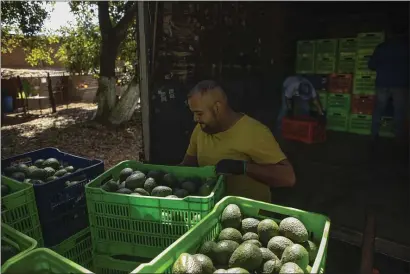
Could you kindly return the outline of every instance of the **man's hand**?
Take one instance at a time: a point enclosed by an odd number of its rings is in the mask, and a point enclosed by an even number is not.
[[[320,114],[319,113],[318,119],[319,123],[324,124],[326,124],[326,114],[324,113]]]
[[[242,175],[246,173],[246,161],[238,160],[225,159],[220,161],[216,164],[216,173],[219,174],[239,175]]]

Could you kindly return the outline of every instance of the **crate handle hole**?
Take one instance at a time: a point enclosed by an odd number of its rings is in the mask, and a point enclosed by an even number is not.
[[[264,210],[260,209],[258,213],[259,216],[264,216],[273,218],[278,220],[282,220],[290,216],[274,212]]]

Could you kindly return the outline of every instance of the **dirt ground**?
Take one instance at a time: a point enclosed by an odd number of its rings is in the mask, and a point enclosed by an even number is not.
[[[23,117],[22,113],[16,114],[8,114],[3,121],[1,131],[1,145],[2,159],[23,153],[46,147],[54,147],[66,152],[83,157],[104,160],[106,169],[111,167],[124,160],[138,159],[138,155],[141,147],[140,126],[140,120],[137,115],[133,120],[118,128],[108,128],[92,121],[91,120],[97,108],[95,104],[79,103],[73,103],[66,106],[58,106],[57,113],[52,114],[50,110],[36,111],[30,111],[28,117]]]

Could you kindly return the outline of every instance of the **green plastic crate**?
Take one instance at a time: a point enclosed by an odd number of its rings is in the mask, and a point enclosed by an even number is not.
[[[319,39],[321,40],[316,40],[316,47],[315,54],[320,55],[324,57],[335,57],[336,55],[337,50],[338,46],[338,40],[336,39]]]
[[[327,101],[327,105],[328,109],[330,112],[343,113],[348,113],[350,112],[351,104],[351,95],[349,94],[337,94],[329,93],[328,96]]]
[[[352,114],[351,113],[349,120],[349,125],[348,132],[353,133],[365,135],[370,135],[371,131],[372,117],[372,115]]]
[[[314,55],[304,56],[299,55],[297,56],[296,67],[296,73],[303,74],[309,74],[314,73],[315,67],[315,60]]]
[[[127,260],[122,260],[113,258],[109,256],[105,255],[94,254],[93,259],[93,264],[94,266],[93,271],[98,274],[128,274],[138,267],[141,263],[150,262],[153,258],[140,261],[131,259]]]
[[[315,52],[315,41],[313,40],[307,40],[305,41],[298,41],[297,44],[297,55],[306,56],[314,56]]]
[[[356,54],[356,61],[355,72],[356,74],[367,75],[376,75],[376,72],[371,70],[368,68],[368,64],[369,60],[373,54],[373,50],[358,50]]]
[[[358,50],[365,49],[373,49],[379,44],[384,41],[384,33],[382,32],[372,32],[370,33],[359,33],[357,37],[357,48]]]
[[[364,95],[374,95],[375,93],[375,84],[376,76],[372,75],[364,75],[356,74],[354,78],[353,94]]]
[[[225,190],[225,180],[221,175],[212,193],[208,197],[189,196],[183,199],[178,199],[128,195],[106,192],[100,188],[101,184],[113,177],[117,179],[121,170],[128,167],[142,171],[159,170],[173,174],[179,179],[197,177],[207,178],[216,176],[214,167],[202,167],[198,168],[190,167],[150,165],[134,161],[124,161],[104,173],[86,185],[86,197],[94,252],[99,254],[114,255],[118,254],[153,258],[206,216],[213,208],[216,202],[223,197]]]
[[[43,247],[43,238],[36,203],[33,186],[29,184],[15,181],[1,175],[1,183],[8,186],[12,193],[1,198],[1,209],[2,211],[1,216],[2,222],[7,224],[26,235],[36,240],[39,247]]]
[[[327,125],[326,125],[328,130],[339,131],[347,131],[348,127],[348,122],[349,114],[345,113],[342,113],[332,112],[328,110],[327,117]]]
[[[392,138],[395,136],[394,131],[394,127],[393,118],[391,117],[382,117],[379,131],[379,136],[390,138]]]
[[[30,273],[34,274],[47,273],[63,274],[64,273],[92,273],[91,271],[65,258],[60,255],[49,249],[43,248],[37,248],[23,255],[18,257],[18,259],[11,262],[10,260],[2,266],[2,273],[7,274],[13,274]]]
[[[218,235],[222,228],[219,222],[220,216],[227,205],[231,204],[235,204],[239,206],[244,216],[263,219],[270,218],[278,222],[283,219],[290,216],[297,218],[305,224],[310,236],[310,240],[320,243],[317,256],[312,268],[311,273],[323,273],[325,268],[327,247],[330,227],[330,220],[325,216],[300,210],[262,202],[239,197],[228,196],[219,202],[211,213],[203,220],[169,247],[153,260],[150,263],[142,264],[131,273],[171,273],[172,266],[181,253],[188,252],[186,253],[194,254],[203,242],[215,239]]]
[[[339,46],[338,51],[340,56],[340,53],[351,53],[355,54],[355,53],[357,49],[357,39],[355,38],[343,38],[339,39]]]
[[[317,55],[315,59],[315,73],[318,74],[328,74],[333,73],[335,72],[336,64],[336,58],[334,57],[328,57],[320,55]]]
[[[356,55],[355,53],[353,54],[347,54],[339,55],[339,57],[337,63],[337,70],[336,68],[337,73],[353,73],[355,72],[356,64]]]
[[[18,249],[19,253],[15,256],[11,258],[7,261],[5,263],[11,262],[16,260],[21,256],[29,252],[37,247],[37,241],[18,231],[8,225],[2,222],[1,227],[1,241],[6,243]]]
[[[327,101],[328,95],[327,91],[323,92],[318,92],[319,99],[322,106],[323,110],[326,110],[327,108]],[[310,104],[310,106],[312,111],[317,111],[316,107],[313,103],[312,101]]]
[[[88,269],[92,269],[93,263],[92,244],[90,227],[82,230],[59,244],[51,248],[54,251],[64,257]]]

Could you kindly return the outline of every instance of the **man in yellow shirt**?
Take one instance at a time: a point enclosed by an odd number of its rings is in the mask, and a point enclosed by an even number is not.
[[[216,82],[206,79],[195,86],[188,96],[189,106],[194,115],[194,120],[198,123],[191,136],[190,143],[182,164],[189,166],[202,166],[215,165],[217,173],[228,175],[227,184],[227,195],[240,196],[271,203],[270,187],[292,187],[295,183],[295,175],[292,166],[280,148],[270,130],[258,121],[244,114],[235,112],[229,106],[226,94]]]

